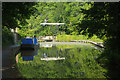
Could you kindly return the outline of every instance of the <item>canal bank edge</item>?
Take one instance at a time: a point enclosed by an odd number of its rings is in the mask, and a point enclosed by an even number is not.
[[[20,45],[14,45],[12,46],[7,47],[3,48],[2,49],[2,79],[11,78],[21,78],[22,77],[17,68],[16,64],[15,57],[18,52],[20,48]]]
[[[79,42],[90,43],[95,45],[101,48],[105,48],[104,47],[102,43],[99,43],[87,40],[71,40],[71,42]]]

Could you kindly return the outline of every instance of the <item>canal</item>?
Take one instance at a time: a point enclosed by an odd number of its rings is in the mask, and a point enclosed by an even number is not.
[[[16,57],[17,67],[19,71],[24,78],[105,78],[105,77],[106,70],[100,66],[102,65],[97,62],[96,60],[99,56],[101,53],[102,49],[95,46],[91,44],[86,43],[68,42],[53,42],[55,43],[49,42],[41,42],[39,48],[35,50],[22,50],[18,53]]]

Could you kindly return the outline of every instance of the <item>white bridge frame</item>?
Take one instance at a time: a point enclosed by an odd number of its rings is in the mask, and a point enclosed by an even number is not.
[[[47,25],[51,25],[49,26],[55,25],[57,27],[60,25],[65,25],[65,23],[41,23],[39,24],[44,26]],[[56,36],[55,39],[56,41]]]
[[[40,23],[40,25],[65,25],[65,23]]]

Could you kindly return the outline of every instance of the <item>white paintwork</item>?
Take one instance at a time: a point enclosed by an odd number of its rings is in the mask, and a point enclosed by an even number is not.
[[[12,31],[14,35],[14,43],[17,43],[17,39],[18,41],[17,36],[18,28],[16,27],[15,29],[11,29],[11,33]]]
[[[40,23],[40,25],[65,25],[65,23]]]
[[[41,58],[41,60],[49,61],[52,60],[64,60],[65,58],[66,57],[59,58],[61,57],[50,57],[46,58]]]
[[[43,37],[40,36],[41,39],[46,40],[53,39],[53,36],[41,36]]]
[[[40,44],[40,47],[52,47],[52,44]]]

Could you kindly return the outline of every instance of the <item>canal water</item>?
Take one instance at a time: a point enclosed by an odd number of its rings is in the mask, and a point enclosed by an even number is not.
[[[38,49],[34,50],[25,50],[20,52],[16,57],[17,65],[18,69],[22,75],[23,77],[28,78],[105,78],[105,74],[106,70],[99,65],[96,60],[99,56],[101,53],[101,49],[91,44],[86,43],[82,43],[66,42],[53,42],[55,43],[47,42],[42,42],[44,43],[40,43],[40,45]]]

